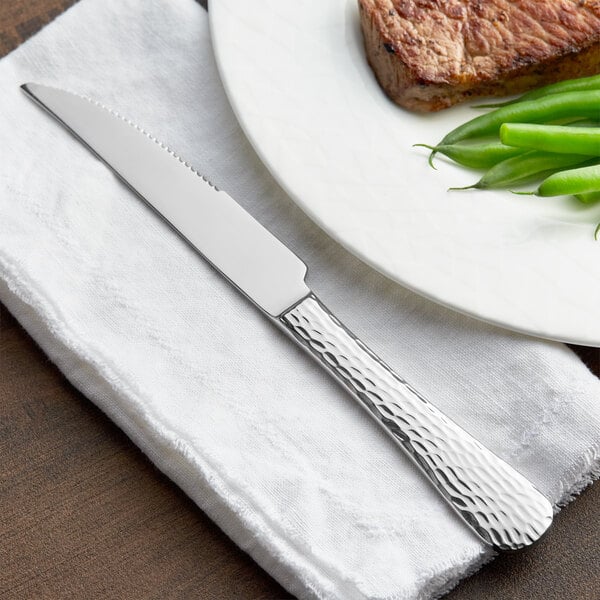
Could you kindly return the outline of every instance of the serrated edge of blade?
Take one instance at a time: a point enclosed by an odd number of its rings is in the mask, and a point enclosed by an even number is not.
[[[48,110],[41,99],[30,89],[30,85],[45,87],[56,91],[70,94],[95,106],[106,111],[113,116],[123,121],[145,136],[152,141],[196,175],[216,191],[221,190],[203,174],[197,170],[171,148],[146,130],[130,119],[117,111],[94,99],[65,88],[57,88],[53,86],[29,82],[20,85],[20,88],[29,96],[44,108]]]

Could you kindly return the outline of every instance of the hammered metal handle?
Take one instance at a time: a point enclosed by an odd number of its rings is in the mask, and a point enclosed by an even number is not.
[[[440,493],[482,540],[500,550],[519,550],[538,540],[551,524],[553,513],[551,504],[528,480],[471,436],[421,396],[396,374],[334,317],[312,293],[280,317],[280,322],[289,333],[348,389],[419,466]]]

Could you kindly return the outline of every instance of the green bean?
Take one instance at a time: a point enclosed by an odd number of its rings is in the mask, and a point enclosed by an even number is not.
[[[600,90],[600,75],[594,75],[589,77],[567,80],[548,85],[528,92],[515,99],[499,103],[491,103],[474,106],[473,108],[498,108],[514,104],[518,102],[533,100],[549,95],[568,92],[579,91]]]
[[[508,158],[522,154],[526,152],[526,150],[505,145],[498,142],[489,142],[491,143],[471,144],[458,144],[439,146],[433,146],[425,144],[414,144],[414,147],[423,147],[431,150],[430,161],[432,167],[432,159],[435,153],[439,152],[457,163],[467,167],[478,169],[487,169]]]
[[[450,188],[451,190],[470,189],[497,189],[525,181],[541,173],[549,174],[565,168],[584,163],[589,163],[589,158],[580,155],[570,154],[562,154],[542,152],[534,150],[505,160],[497,164],[487,171],[479,181],[472,185],[464,188]]]
[[[600,121],[593,119],[580,119],[572,121],[570,120],[561,124],[563,125],[577,127],[600,127]],[[558,124],[557,122],[553,124]]]
[[[565,153],[600,156],[600,128],[596,127],[563,126],[559,125],[545,125],[522,123],[505,123],[500,128],[500,139],[502,143],[511,146],[557,153]]]
[[[497,135],[501,125],[508,122],[515,123],[529,122],[534,123],[548,122],[567,117],[581,117],[600,118],[600,90],[580,92],[570,92],[543,97],[536,100],[526,101],[500,108],[488,113],[477,117],[461,125],[450,132],[443,138],[439,145],[446,145],[473,138]]]
[[[579,195],[600,190],[600,164],[563,171],[555,173],[546,178],[533,193],[536,195],[544,197],[564,195]]]
[[[593,191],[585,193],[579,194],[576,195],[577,199],[586,204],[591,204],[600,201],[600,191]]]

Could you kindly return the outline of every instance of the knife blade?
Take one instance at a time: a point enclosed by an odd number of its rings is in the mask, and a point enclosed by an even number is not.
[[[499,550],[517,550],[533,544],[546,532],[552,521],[552,505],[526,478],[488,449],[435,407],[398,375],[339,321],[305,284],[307,267],[298,257],[231,198],[157,140],[125,118],[90,99],[52,87],[29,83],[21,86],[24,92],[56,119],[111,169],[134,193],[151,207],[204,258],[332,375],[369,413],[383,429],[421,470],[444,499],[482,541]]]

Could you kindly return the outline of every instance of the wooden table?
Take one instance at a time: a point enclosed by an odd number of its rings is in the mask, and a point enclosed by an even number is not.
[[[235,545],[171,482],[159,473],[119,429],[66,381],[4,307],[0,307],[0,598],[147,598],[276,599],[292,597]],[[447,597],[451,600],[520,600],[598,600],[600,596],[600,526],[598,516],[600,505],[600,484],[588,490],[557,517],[555,526],[539,545],[525,553],[502,556],[463,583]],[[75,0],[0,0],[0,56],[7,53],[72,4]],[[576,348],[591,369],[600,376],[600,350]]]

